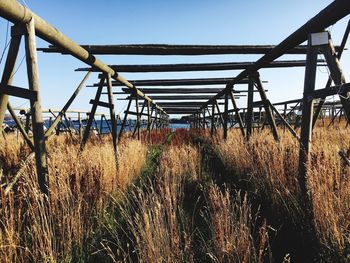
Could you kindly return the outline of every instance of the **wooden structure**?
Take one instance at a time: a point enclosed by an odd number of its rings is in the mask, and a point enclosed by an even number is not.
[[[299,182],[307,204],[311,204],[307,189],[307,166],[311,146],[312,128],[321,113],[330,108],[326,101],[327,96],[339,94],[338,113],[332,112],[332,118],[343,116],[350,120],[350,104],[349,100],[350,84],[346,83],[339,61],[349,34],[349,24],[345,32],[341,46],[334,46],[330,34],[324,30],[346,16],[350,13],[350,6],[347,0],[336,0],[277,45],[257,45],[253,46],[231,45],[96,45],[78,45],[28,9],[13,0],[1,0],[0,5],[0,16],[13,22],[11,43],[0,87],[0,121],[3,122],[6,108],[10,111],[25,139],[35,152],[39,184],[43,192],[47,194],[47,155],[44,142],[61,122],[73,101],[83,87],[91,72],[99,72],[98,82],[89,87],[96,89],[96,96],[89,101],[92,106],[81,140],[81,150],[88,139],[98,106],[109,109],[110,121],[110,131],[117,158],[117,142],[121,140],[129,116],[136,116],[133,134],[139,138],[142,125],[149,133],[152,128],[167,128],[169,114],[187,115],[192,128],[209,128],[212,135],[216,132],[223,130],[223,139],[227,138],[229,128],[238,128],[243,136],[248,140],[252,134],[268,125],[275,140],[279,140],[277,126],[281,125],[292,133],[300,142],[300,169]],[[44,52],[67,54],[75,57],[90,66],[76,69],[87,73],[66,104],[58,113],[50,128],[44,134],[38,77],[35,35],[51,43],[50,47],[37,49]],[[263,54],[261,58],[254,62],[231,62],[137,65],[107,65],[95,57],[95,55],[151,55],[172,56],[176,55],[189,56],[244,54]],[[274,104],[269,101],[259,70],[265,68],[288,68],[291,67],[305,67],[304,98]],[[242,70],[237,76],[221,78],[165,79],[126,80],[118,72],[138,73],[149,72],[221,71],[223,70]],[[25,37],[27,60],[29,89],[11,86],[11,79],[22,35]],[[20,123],[8,101],[8,95],[29,99],[31,103],[31,118],[34,141],[29,137],[25,127]],[[331,75],[324,89],[315,90],[316,66],[328,67]],[[117,118],[115,112],[115,95],[127,94],[119,99],[128,101],[123,120],[120,120],[120,132],[117,131]],[[286,54],[306,55],[306,60],[275,60]],[[238,108],[237,100],[246,96],[247,100],[246,107]],[[317,56],[320,52],[324,54],[326,60],[318,60]],[[245,90],[237,89],[237,85],[248,85]],[[143,125],[142,117],[147,117],[147,124]],[[102,101],[101,97],[107,95],[107,101]],[[297,126],[301,128],[300,135],[296,130]],[[130,109],[134,102],[135,110]],[[302,45],[306,40],[308,45]],[[259,108],[258,113],[253,108]],[[282,112],[278,108],[283,106]]]

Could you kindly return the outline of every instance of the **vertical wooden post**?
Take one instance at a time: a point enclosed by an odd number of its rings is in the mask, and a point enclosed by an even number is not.
[[[139,106],[138,103],[138,95],[136,91],[134,95],[135,97],[135,102],[137,117],[136,127],[138,128],[137,131],[137,137],[139,141],[140,139],[140,128],[139,130],[140,122]]]
[[[157,132],[157,124],[158,112],[157,108],[154,108],[155,112],[155,116],[154,120],[152,124],[152,131],[154,128]]]
[[[118,138],[118,142],[120,142],[121,138],[122,135],[126,124],[128,115],[132,102],[132,98],[131,96],[128,102],[127,108],[124,114],[124,118],[122,123],[121,128],[119,132]]]
[[[286,120],[287,114],[287,105],[289,104],[285,103],[284,106],[283,115]],[[284,132],[286,128],[286,124],[284,124]]]
[[[312,98],[308,94],[312,93],[315,89],[316,70],[317,64],[317,60],[318,48],[311,46],[311,34],[309,37],[308,50],[307,55],[305,72],[304,89],[304,94],[302,102],[302,113],[301,134],[300,143],[301,141],[299,156],[299,182],[302,193],[305,200],[308,204],[311,204],[311,198],[309,195],[307,184],[307,166],[309,159],[311,145],[312,131],[312,126],[313,108],[314,102]]]
[[[32,127],[33,131],[35,154],[36,164],[38,180],[41,191],[48,196],[48,173],[47,154],[45,144],[45,138],[44,134],[42,113],[40,93],[39,83],[38,66],[37,56],[36,49],[36,40],[34,22],[35,24],[34,18],[32,18],[26,25],[25,41],[26,57],[28,79],[29,85],[29,89],[36,92],[37,96],[36,100],[31,100],[30,105],[31,103]]]
[[[253,108],[254,84],[254,80],[253,76],[249,76],[248,93],[247,102],[247,106],[246,125],[246,139],[249,140],[252,133],[252,126],[253,112]]]
[[[78,112],[78,118],[79,132],[79,138],[81,141],[82,137],[82,135],[83,131],[82,133],[83,129],[82,131],[82,125],[81,114],[82,113]]]
[[[256,86],[259,92],[265,110],[266,118],[270,125],[271,130],[273,134],[274,139],[278,142],[279,138],[276,125],[274,115],[273,117],[273,113],[269,105],[270,105],[270,103],[268,99],[262,84],[262,82],[260,78],[259,72],[256,72],[256,75],[254,76],[255,80]]]
[[[151,115],[150,108],[150,102],[149,100],[145,101],[147,102],[147,125],[148,141],[150,144],[151,140],[151,131],[150,127],[151,121],[151,117],[150,113]]]
[[[139,136],[141,125],[141,120],[138,120],[134,129],[133,135],[132,135],[134,138],[135,133],[138,132],[138,136]],[[140,117],[140,119],[142,115],[146,104],[146,100],[145,100],[142,107],[140,112],[138,114]],[[138,105],[137,108],[138,110]]]
[[[225,93],[224,108],[224,113],[223,120],[224,118],[223,129],[223,136],[226,141],[227,137],[228,123],[228,102],[229,92],[227,92]]]
[[[238,124],[239,124],[240,129],[243,136],[244,138],[245,136],[245,132],[243,122],[237,106],[236,99],[235,101],[234,95],[231,91],[229,94],[231,99],[232,104],[234,109]]]
[[[213,100],[212,106],[211,121],[211,136],[213,136],[215,127],[215,105]]]
[[[15,32],[18,27],[18,26],[14,25],[16,26],[12,26],[12,32],[11,41],[8,52],[1,81],[2,84],[7,85],[11,85],[12,83],[13,74],[15,70],[15,66],[19,48],[20,46],[22,35],[20,34],[15,34]],[[2,127],[4,120],[5,115],[9,96],[6,94],[1,93],[0,96],[0,126]]]
[[[219,119],[222,126],[224,126],[224,123],[223,116],[220,110],[219,105],[217,101],[218,100],[214,100],[216,108],[218,112]]]
[[[100,82],[98,88],[96,92],[95,99],[94,98],[95,103],[93,103],[91,111],[89,115],[88,121],[84,130],[83,138],[81,142],[80,148],[81,152],[84,148],[90,134],[90,132],[92,125],[94,121],[95,114],[97,109],[97,103],[100,99],[103,87],[105,80],[105,75],[101,76]]]
[[[301,201],[304,206],[305,217],[306,223],[310,226],[309,233],[312,246],[316,246],[317,242],[316,231],[314,222],[313,203],[311,194],[308,188],[308,178],[307,167],[310,160],[310,154],[312,134],[312,124],[314,100],[308,95],[315,90],[316,73],[317,63],[318,47],[312,46],[311,39],[311,34],[309,34],[308,47],[306,62],[304,86],[304,93],[302,101],[302,109],[301,132],[300,142],[299,161],[299,173],[298,180],[301,192],[302,199]],[[310,247],[314,254],[315,247]]]
[[[25,123],[25,129],[26,133],[28,133],[30,129],[30,112],[26,112],[25,115],[26,118]]]
[[[329,43],[329,44],[326,48],[322,48],[324,54],[326,59],[328,68],[329,68],[332,79],[335,84],[336,85],[340,86],[345,83],[346,83],[346,80],[341,68],[339,61],[336,54],[335,49],[330,38]],[[350,102],[348,98],[350,97],[350,92],[342,92],[338,95],[340,96],[340,100],[343,106],[346,117],[349,122],[350,120]]]
[[[118,158],[117,139],[117,124],[115,110],[113,94],[112,81],[111,75],[110,74],[106,74],[107,83],[108,101],[108,102],[110,106],[109,108],[110,112],[111,127],[112,133],[112,142],[114,150],[115,158],[116,163],[118,163]]]
[[[206,129],[206,112],[204,107],[203,112],[203,128]]]

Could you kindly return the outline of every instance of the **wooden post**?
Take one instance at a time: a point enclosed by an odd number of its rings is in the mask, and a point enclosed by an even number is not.
[[[228,123],[228,102],[229,92],[226,92],[225,95],[224,110],[224,114],[223,118],[224,116],[223,132],[223,136],[226,141],[227,137]]]
[[[31,107],[32,122],[32,126],[34,141],[35,154],[37,173],[39,185],[41,190],[44,194],[48,195],[48,173],[47,154],[45,144],[45,138],[44,134],[42,113],[40,93],[39,82],[38,68],[38,64],[36,50],[36,40],[34,23],[34,18],[32,18],[26,25],[25,41],[26,57],[28,79],[29,85],[29,89],[37,93],[37,98],[30,101]]]
[[[326,48],[322,48],[324,54],[326,59],[328,68],[329,68],[332,79],[335,84],[336,85],[341,86],[341,85],[346,83],[345,77],[343,73],[333,45],[330,38],[329,43],[329,44]],[[340,96],[340,100],[343,106],[346,117],[349,122],[350,120],[350,103],[349,99],[350,95],[350,92],[342,92],[338,95]]]
[[[112,83],[112,79],[110,74],[106,74],[107,83],[108,101],[108,102],[110,105],[109,109],[110,111],[111,128],[112,132],[112,141],[115,157],[116,165],[118,162],[118,158],[117,139],[117,124],[115,110],[113,95]]]
[[[224,126],[224,123],[223,116],[220,110],[217,100],[214,100],[215,104],[217,110],[219,115],[219,119],[222,126]]]
[[[308,191],[307,182],[307,164],[309,160],[309,156],[310,152],[312,135],[312,120],[313,106],[314,102],[312,98],[307,95],[314,91],[315,85],[317,58],[318,48],[311,46],[311,35],[309,38],[309,47],[307,55],[307,62],[305,72],[304,90],[304,94],[302,102],[302,114],[301,135],[301,139],[299,165],[299,182],[302,193],[307,200],[307,201],[311,201]]]
[[[245,136],[245,132],[243,122],[237,106],[236,101],[234,97],[234,95],[231,90],[231,92],[229,93],[231,100],[232,104],[235,112],[236,118],[240,128],[241,132],[244,138]]]
[[[79,130],[79,138],[81,141],[82,138],[82,134],[83,132],[82,127],[81,114],[82,113],[78,112],[78,116]]]
[[[136,91],[134,95],[135,97],[135,104],[137,116],[135,117],[137,117],[137,121],[136,123],[135,130],[137,127],[137,137],[139,141],[140,139],[140,128],[139,130],[140,122],[139,106],[138,103],[138,95]]]
[[[132,102],[132,98],[130,98],[128,103],[127,108],[124,114],[124,118],[122,123],[121,128],[119,132],[118,138],[118,142],[120,142],[122,136],[126,123],[128,115]]]
[[[271,130],[273,134],[274,139],[278,142],[279,138],[275,121],[275,119],[271,110],[269,100],[268,102],[267,96],[263,87],[262,82],[260,78],[259,72],[256,72],[256,74],[254,77],[257,89],[258,89],[265,111],[267,121],[269,122]]]
[[[10,85],[12,84],[13,72],[14,74],[16,61],[18,55],[18,51],[20,46],[22,35],[20,34],[14,34],[15,29],[18,29],[18,26],[12,26],[12,35],[8,53],[7,56],[1,81],[1,84],[5,84]],[[0,93],[0,124],[2,127],[2,123],[3,124],[9,97],[7,94]]]
[[[80,147],[81,152],[84,148],[90,134],[90,132],[94,119],[98,104],[95,102],[98,102],[100,99],[101,95],[105,80],[105,76],[102,76],[100,80],[99,86],[96,92],[95,99],[94,98],[95,103],[93,103],[91,111],[89,115],[88,121],[84,130],[83,138]]]
[[[254,84],[254,80],[253,76],[249,76],[248,93],[247,102],[247,106],[246,125],[246,139],[249,140],[252,133],[252,126],[253,112],[253,108]]]
[[[211,136],[213,136],[215,127],[215,104],[213,100],[212,107],[211,122]]]
[[[25,115],[25,119],[26,117],[25,122],[25,129],[26,133],[29,133],[30,129],[30,118],[31,120],[30,111],[28,114],[26,111]]]
[[[151,141],[151,131],[150,127],[151,121],[150,103],[151,102],[147,101],[147,128],[148,140],[149,144]]]
[[[308,186],[308,178],[307,167],[310,160],[310,154],[312,134],[312,124],[314,100],[310,95],[315,89],[316,73],[317,63],[318,47],[312,46],[311,39],[311,34],[309,34],[308,47],[306,62],[304,86],[304,93],[302,101],[302,109],[301,132],[300,142],[299,161],[299,173],[298,180],[301,192],[302,199],[301,202],[305,205],[304,209],[307,223],[310,227],[309,234],[313,244],[317,243],[316,232],[314,222],[313,204],[311,195]]]
[[[133,136],[134,138],[135,133],[138,132],[138,139],[140,135],[141,121],[139,118],[136,124],[134,129],[132,137]],[[145,108],[145,106],[147,102],[145,100],[143,104],[140,112],[138,112],[138,108],[139,109],[137,105],[137,108],[138,116],[140,116],[140,119],[142,115]]]

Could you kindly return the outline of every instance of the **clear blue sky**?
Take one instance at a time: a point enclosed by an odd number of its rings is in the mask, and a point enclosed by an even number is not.
[[[303,24],[331,2],[327,0],[301,0],[287,1],[267,0],[263,1],[223,0],[170,1],[168,0],[140,1],[131,0],[127,1],[111,0],[89,1],[73,0],[75,1],[55,0],[39,1],[25,0],[26,6],[80,44],[130,44],[137,43],[144,44],[153,43],[176,44],[278,44],[291,33]],[[40,80],[42,91],[43,108],[61,108],[85,74],[81,72],[74,72],[74,68],[86,66],[73,57],[56,54],[47,54],[39,52],[39,62]],[[269,90],[268,96],[274,102],[298,98],[302,96],[304,69],[268,69],[261,71],[262,80],[270,81],[264,86]],[[173,56],[169,57],[151,56],[99,56],[106,63],[115,64],[200,62],[255,61],[259,56],[232,55],[230,56]],[[230,77],[237,75],[239,71],[225,71],[223,72],[122,74],[129,79],[165,78]],[[94,96],[94,88],[86,88],[81,93],[71,108],[89,110],[91,106],[87,103]],[[339,45],[348,17],[331,28],[335,44]],[[23,63],[15,77],[14,84],[27,87],[25,72],[25,63]],[[0,19],[0,52],[4,47],[7,24],[6,20]],[[318,88],[323,88],[328,76],[326,69],[319,69],[318,74]],[[350,58],[349,51],[345,51],[342,61],[343,67],[347,77],[349,79]],[[18,106],[29,107],[29,103],[16,99],[11,99],[13,105]],[[126,103],[117,101],[117,112],[122,111]],[[306,56],[286,56],[281,59],[304,59]],[[47,43],[38,39],[37,47],[46,47]],[[239,106],[245,107],[246,97],[239,100]],[[88,81],[89,85],[97,81],[97,74]],[[24,55],[22,49],[20,58]],[[0,67],[2,73],[3,61]]]

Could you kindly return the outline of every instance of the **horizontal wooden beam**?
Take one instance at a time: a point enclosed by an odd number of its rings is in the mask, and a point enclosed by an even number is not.
[[[295,99],[291,100],[285,101],[274,103],[271,104],[274,106],[278,106],[288,104],[292,104],[301,102],[301,99]],[[261,101],[257,101],[253,102],[253,105],[254,107],[263,106],[263,103],[265,102]]]
[[[350,83],[347,83],[340,86],[335,86],[333,87],[316,90],[309,94],[310,96],[311,97],[315,99],[322,98],[329,96],[338,95],[336,94],[341,94],[344,92],[349,92],[350,90]]]
[[[148,95],[153,94],[215,94],[221,90],[223,88],[141,88],[140,90],[146,94]],[[130,90],[126,88],[122,88],[122,92],[113,92],[113,94],[118,95],[122,95],[126,93],[129,94],[133,94]],[[236,94],[242,93],[246,93],[248,91],[246,90],[233,90],[232,92]],[[102,94],[106,95],[109,93],[105,92],[102,92]],[[256,90],[254,90],[254,92],[259,92]],[[266,92],[269,90],[265,90]]]
[[[175,72],[198,71],[209,71],[232,70],[243,70],[252,65],[254,62],[224,62],[219,63],[194,63],[172,64],[156,64],[134,65],[108,65],[116,71],[121,72],[135,73],[154,72]],[[272,62],[265,66],[265,68],[282,68],[301,67],[305,67],[305,60],[289,60],[287,61],[278,61]],[[99,70],[95,68],[88,67],[84,68],[79,68],[75,71],[91,71],[98,72]],[[324,60],[319,60],[319,66],[325,66]]]
[[[36,91],[18,87],[10,85],[8,85],[0,84],[0,93],[12,96],[18,97],[35,101],[36,99],[37,101],[37,93]]]
[[[151,96],[149,97],[156,101],[165,100],[204,100],[209,99],[213,96],[207,95],[185,95],[183,96],[179,95],[173,95],[169,96]],[[245,95],[239,95],[234,97],[238,97],[236,98],[247,96]],[[130,97],[127,97],[127,99],[130,99]]]
[[[141,86],[177,86],[204,85],[225,85],[229,82],[234,80],[234,78],[200,78],[198,79],[167,79],[145,80],[134,80],[128,81],[131,83],[136,86],[140,87]],[[236,83],[237,84],[248,84],[248,79],[242,79],[242,80]],[[122,84],[116,81],[113,81],[112,84],[114,86],[123,86]],[[100,83],[96,83],[91,87],[98,87]]]
[[[152,119],[168,120],[166,118],[158,117],[160,115],[156,116],[153,116],[146,113],[139,113],[132,111],[124,111],[124,114],[126,114],[126,113],[130,115],[139,116],[137,115],[142,116],[148,116]]]
[[[114,106],[110,104],[105,102],[98,101],[91,99],[89,103],[95,105],[96,105],[107,108],[111,108]]]
[[[184,101],[186,102],[162,102],[156,103],[163,107],[199,107],[203,104],[202,102],[198,102],[194,101],[195,102],[190,102]],[[218,102],[219,105],[223,105],[225,103],[221,102]],[[140,106],[143,106],[143,103],[139,103]],[[211,105],[208,106],[211,107]]]
[[[275,45],[179,45],[157,44],[131,44],[127,45],[82,45],[82,47],[92,54],[101,55],[214,55],[237,54],[266,54],[276,47]],[[60,53],[65,54],[66,50],[51,45],[47,48],[38,48],[39,51],[50,53]],[[287,51],[286,54],[306,54],[307,46],[298,46]]]

